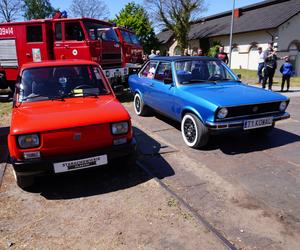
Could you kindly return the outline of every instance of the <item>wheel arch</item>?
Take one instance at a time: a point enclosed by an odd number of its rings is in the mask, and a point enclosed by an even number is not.
[[[197,116],[204,125],[205,123],[202,116],[201,115],[197,110],[191,107],[186,107],[182,109],[181,116],[181,120],[182,120],[185,114],[190,113],[191,113]]]

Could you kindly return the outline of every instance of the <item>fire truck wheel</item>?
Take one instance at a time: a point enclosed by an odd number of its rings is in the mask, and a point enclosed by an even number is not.
[[[5,78],[5,75],[1,73],[0,74],[0,89],[4,89],[8,88],[8,84]]]

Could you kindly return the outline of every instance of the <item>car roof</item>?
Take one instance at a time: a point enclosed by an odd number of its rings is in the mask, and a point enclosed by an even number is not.
[[[154,56],[156,57],[152,57],[150,60],[167,61],[178,61],[195,60],[211,60],[218,61],[219,59],[211,57],[205,56]]]
[[[51,60],[53,61],[49,61],[35,62],[23,64],[21,71],[22,71],[25,69],[33,68],[46,67],[66,66],[75,65],[93,65],[98,66],[98,64],[96,62],[87,60]]]

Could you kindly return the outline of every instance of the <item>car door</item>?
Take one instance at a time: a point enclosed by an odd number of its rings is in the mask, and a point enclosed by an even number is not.
[[[80,21],[64,21],[66,22],[57,23],[55,29],[55,44],[54,53],[56,59],[85,59],[90,60],[91,57],[89,47],[85,40],[85,33]],[[62,32],[63,36],[60,36]]]
[[[174,99],[174,95],[176,88],[173,76],[172,70],[172,66],[171,62],[160,62],[157,67],[154,77],[150,86],[150,95],[149,99],[154,109],[168,116],[173,117],[174,113],[173,111]],[[165,80],[169,81],[169,83],[164,83]]]
[[[151,96],[152,96],[152,87],[151,87],[153,83],[152,82],[154,77],[158,62],[156,61],[149,61],[144,67],[140,73],[139,74],[140,91],[142,92],[144,103],[151,107],[152,107],[152,103],[153,104]]]

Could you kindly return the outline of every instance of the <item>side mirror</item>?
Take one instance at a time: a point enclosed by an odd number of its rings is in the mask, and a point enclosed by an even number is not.
[[[237,77],[240,79],[242,79],[242,75],[241,74],[237,74]]]
[[[173,79],[171,78],[165,78],[164,80],[164,84],[168,85],[173,83]]]

